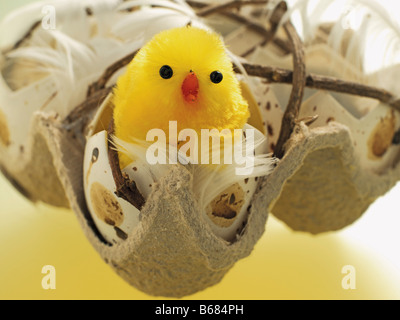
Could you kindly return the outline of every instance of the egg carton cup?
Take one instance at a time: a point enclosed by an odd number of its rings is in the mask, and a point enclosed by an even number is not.
[[[222,238],[215,233],[198,204],[193,192],[193,177],[190,166],[172,165],[166,175],[155,183],[140,213],[140,223],[122,242],[110,243],[99,230],[89,209],[84,188],[84,161],[86,142],[97,126],[107,127],[111,114],[109,108],[104,108],[117,76],[142,43],[129,39],[122,52],[92,63],[93,68],[79,78],[67,95],[54,91],[62,77],[54,73],[51,81],[39,72],[33,72],[29,78],[18,64],[19,56],[10,59],[10,54],[19,49],[15,45],[24,37],[35,37],[35,32],[47,34],[43,29],[32,29],[27,33],[29,23],[9,41],[13,48],[1,54],[2,75],[0,85],[0,167],[7,178],[29,199],[72,209],[75,214],[86,237],[105,262],[128,283],[148,294],[158,296],[183,297],[217,284],[237,261],[248,256],[264,232],[269,212],[273,214],[293,229],[315,234],[342,229],[357,220],[374,201],[393,187],[400,178],[400,150],[397,137],[400,127],[400,117],[393,95],[384,101],[366,99],[353,94],[349,97],[318,88],[305,89],[307,79],[299,69],[302,63],[307,66],[307,74],[323,72],[335,77],[337,70],[327,70],[327,60],[347,71],[343,74],[354,83],[364,76],[347,58],[331,49],[323,39],[305,47],[305,58],[295,51],[293,55],[287,52],[296,45],[295,40],[280,33],[277,22],[271,19],[271,27],[275,26],[274,41],[265,46],[265,37],[260,38],[257,22],[251,27],[243,22],[255,16],[249,5],[239,14],[234,5],[222,8],[215,4],[192,2],[186,3],[165,1],[162,13],[155,7],[154,16],[176,14],[178,5],[180,21],[155,27],[161,29],[190,23],[204,27],[215,22],[206,10],[230,20],[246,19],[230,29],[220,31],[232,50],[236,47],[243,52],[232,54],[234,63],[241,71],[241,79],[244,84],[243,91],[249,102],[252,112],[251,123],[268,137],[269,151],[276,152],[279,144],[283,154],[272,174],[259,178],[246,213],[245,223],[232,242]],[[122,18],[115,11],[122,9],[116,1],[98,1],[100,7],[95,7],[94,2],[81,1],[73,6],[57,8],[71,14],[79,11],[87,28],[101,33],[102,25],[92,22],[98,13],[108,15],[111,21]],[[278,73],[282,76],[303,76],[303,84],[288,86],[277,85],[276,71],[294,69],[293,73]],[[279,142],[288,125],[282,120],[297,103],[296,121],[290,123],[289,138]],[[135,15],[132,21],[144,16],[131,9],[136,1],[129,1],[123,5],[124,13]],[[10,91],[10,84],[7,80],[14,72],[23,83],[13,83],[15,89]],[[265,67],[272,64],[282,69],[274,68],[269,79]],[[30,16],[39,7],[32,7],[19,17]],[[68,30],[68,13],[60,23]],[[293,56],[302,62],[292,68]],[[300,93],[300,100],[293,96],[293,92]],[[383,71],[374,76],[388,75]],[[71,37],[83,37],[72,32]],[[49,40],[48,45],[54,47],[54,42]],[[22,23],[12,19],[17,26]]]

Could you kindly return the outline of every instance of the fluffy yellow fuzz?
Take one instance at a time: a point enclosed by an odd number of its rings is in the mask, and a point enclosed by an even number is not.
[[[182,27],[164,31],[158,34],[141,49],[129,65],[125,74],[119,78],[114,94],[114,111],[115,133],[118,138],[128,142],[138,139],[145,140],[148,131],[155,128],[162,129],[168,138],[169,121],[177,121],[178,131],[186,128],[195,129],[198,133],[202,129],[241,129],[249,117],[248,105],[242,96],[239,83],[233,71],[232,64],[226,52],[224,44],[218,35],[212,32],[193,27]],[[198,79],[198,99],[193,103],[186,102],[182,93],[182,82],[192,70]],[[174,75],[169,79],[163,79],[159,74],[160,68],[165,65],[171,66]],[[223,80],[219,83],[213,83],[210,79],[210,74],[214,71],[219,71],[223,76]]]

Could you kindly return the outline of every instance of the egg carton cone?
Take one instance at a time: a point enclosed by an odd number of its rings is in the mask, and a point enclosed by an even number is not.
[[[30,200],[73,209],[88,240],[106,263],[127,282],[142,291],[155,296],[183,297],[217,284],[237,261],[248,256],[264,232],[268,215],[273,214],[293,229],[315,234],[342,229],[360,218],[371,203],[391,189],[400,178],[400,117],[395,97],[399,89],[393,80],[398,68],[391,55],[393,43],[398,41],[395,24],[374,4],[365,4],[351,8],[362,12],[371,23],[353,31],[346,20],[351,10],[339,16],[336,22],[324,23],[319,18],[334,2],[325,2],[308,11],[306,0],[288,8],[282,1],[278,6],[262,1],[254,5],[212,1],[63,1],[34,3],[11,14],[0,24],[0,169],[13,185]],[[145,204],[137,208],[124,197],[118,196],[115,173],[110,156],[109,125],[112,120],[111,88],[136,52],[154,35],[162,30],[188,25],[215,30],[223,36],[242,85],[242,91],[249,104],[251,115],[248,125],[267,137],[267,143],[259,153],[283,153],[270,175],[238,181],[222,191],[207,208],[199,204],[193,165],[172,165],[155,172],[143,162],[133,163],[119,173],[144,189]],[[284,76],[293,75],[298,66],[293,65],[293,42],[283,30],[297,9],[302,13],[302,29],[295,26],[304,46],[304,63],[307,75],[314,74],[330,78],[320,87],[304,80],[305,86],[289,138],[280,146],[280,139],[287,126],[283,120],[293,102],[291,94],[298,86],[284,81]],[[374,70],[364,60],[371,37],[377,41],[379,35],[389,30],[395,35],[381,47],[384,52]],[[367,92],[347,94],[336,83],[345,79],[344,89],[354,84],[364,85]],[[379,93],[372,100],[370,90]]]

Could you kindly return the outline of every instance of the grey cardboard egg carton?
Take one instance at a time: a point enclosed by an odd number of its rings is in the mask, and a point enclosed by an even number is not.
[[[237,261],[248,256],[265,231],[268,215],[272,213],[294,230],[309,232],[314,234],[342,229],[359,219],[371,203],[391,189],[400,178],[399,151],[395,138],[400,126],[400,113],[389,104],[380,103],[379,108],[389,117],[393,115],[392,121],[384,122],[385,116],[372,117],[366,124],[354,119],[364,125],[374,141],[373,147],[381,146],[385,150],[374,159],[364,159],[371,145],[367,143],[364,148],[356,149],[357,142],[371,140],[359,138],[347,120],[331,119],[326,112],[311,114],[303,110],[315,93],[310,93],[301,105],[298,118],[289,139],[284,144],[284,155],[270,176],[259,179],[257,190],[248,209],[248,222],[232,244],[217,237],[202,218],[191,188],[192,178],[190,167],[173,164],[169,173],[155,185],[141,212],[142,217],[140,225],[123,243],[115,245],[108,244],[96,228],[87,207],[83,189],[83,156],[88,128],[104,98],[110,93],[116,78],[111,78],[99,87],[91,87],[92,93],[62,116],[56,110],[34,111],[29,119],[30,131],[22,151],[24,155],[18,163],[10,161],[9,152],[13,140],[7,125],[7,117],[11,104],[0,108],[0,167],[7,178],[28,198],[35,202],[41,201],[51,205],[72,208],[86,237],[105,262],[128,283],[149,294],[159,296],[183,297],[217,284]],[[258,28],[245,23],[251,20],[257,26],[262,23],[264,11],[255,6],[239,10],[233,7],[205,15],[204,10],[213,8],[199,2],[189,2],[197,13],[202,11],[205,21],[219,30],[214,17],[230,21],[220,24],[227,43],[243,63],[256,58],[257,51],[262,50],[283,60],[290,56],[290,43],[279,28],[272,38],[266,43]],[[271,152],[276,146],[287,101],[284,95],[292,89],[281,89],[257,77],[250,77],[249,87],[259,108],[258,122],[262,124],[271,144]],[[343,104],[333,102],[329,92],[318,100],[318,107],[333,106],[338,113],[347,108]],[[6,86],[9,72],[19,73],[18,64],[7,65],[7,72],[3,71],[8,50],[2,53],[2,86]],[[326,29],[323,25],[314,45],[323,42]],[[310,118],[316,115],[325,121],[311,123]],[[375,167],[370,165],[374,161],[380,163]],[[40,75],[28,80],[35,82]]]

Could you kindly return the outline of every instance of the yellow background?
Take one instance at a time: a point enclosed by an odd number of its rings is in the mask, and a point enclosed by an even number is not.
[[[271,216],[267,224],[267,230],[249,257],[238,262],[229,272],[219,284],[186,298],[191,299],[392,299],[400,299],[400,216],[399,212],[400,184],[389,193],[374,204],[359,221],[339,232],[314,236],[292,231]],[[72,211],[56,209],[45,205],[33,205],[17,193],[4,177],[0,176],[0,299],[153,299],[125,283],[102,260],[86,239]],[[44,265],[53,265],[56,270],[56,290],[43,290],[41,283],[44,276],[41,272]],[[344,276],[341,272],[344,265],[353,265],[356,271],[356,290],[343,290],[341,283]],[[20,4],[33,1],[0,1],[0,18],[8,11]]]
[[[394,299],[400,299],[399,239],[398,232],[399,224],[398,211],[394,206],[386,207],[400,195],[400,189],[396,188],[384,198],[380,199],[358,222],[343,231],[316,236],[291,231],[282,223],[271,217],[267,224],[267,230],[249,257],[238,262],[219,284],[186,298],[191,299]],[[73,212],[54,208],[43,205],[34,206],[17,193],[5,179],[0,177],[0,299],[153,299],[125,283],[101,259],[86,239]],[[56,290],[43,290],[41,282],[44,275],[41,271],[44,265],[53,265],[56,270]],[[344,265],[353,265],[356,270],[356,290],[343,290],[341,283],[344,276],[341,272]]]

